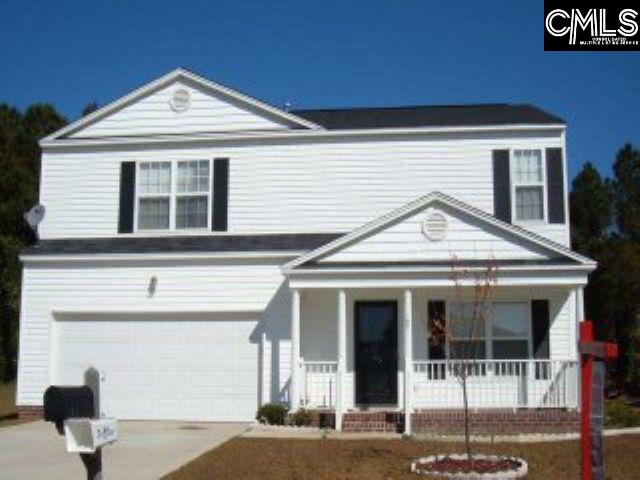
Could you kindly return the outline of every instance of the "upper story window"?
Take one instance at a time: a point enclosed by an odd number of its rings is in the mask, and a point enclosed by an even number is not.
[[[515,208],[515,221],[540,221],[545,219],[545,206],[544,202],[545,178],[544,166],[542,150],[536,149],[531,149],[513,150],[511,164],[513,192],[512,192]]]
[[[185,161],[140,162],[138,166],[137,207],[137,230],[163,230],[209,228],[210,195],[211,189],[210,160],[190,160]]]

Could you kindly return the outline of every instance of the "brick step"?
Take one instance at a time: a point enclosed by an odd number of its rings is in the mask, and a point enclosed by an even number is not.
[[[343,431],[348,432],[392,432],[399,433],[404,430],[404,415],[396,412],[349,412],[344,415],[343,420]]]

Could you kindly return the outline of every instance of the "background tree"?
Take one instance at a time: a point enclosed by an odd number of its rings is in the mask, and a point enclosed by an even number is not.
[[[598,249],[602,241],[606,239],[612,222],[613,206],[613,195],[611,182],[602,178],[600,174],[589,161],[583,167],[581,171],[573,180],[570,196],[572,247],[583,252],[589,251],[593,248]]]
[[[23,213],[37,202],[40,165],[40,149],[38,143],[39,139],[64,126],[67,122],[50,104],[37,104],[30,106],[23,114],[13,107],[0,103],[0,313],[0,381],[14,378],[16,365],[21,269],[18,257],[20,251],[35,240],[35,236],[23,219]]]
[[[613,167],[615,178],[613,183],[615,196],[614,203],[617,228],[621,236],[636,242],[640,240],[640,151],[636,149],[630,144],[626,144],[617,154]]]
[[[627,143],[618,153],[613,165],[613,178],[602,178],[591,164],[587,163],[573,181],[570,198],[572,241],[575,250],[596,260],[599,266],[591,275],[585,291],[585,308],[587,317],[594,321],[597,339],[613,340],[619,343],[621,350],[613,380],[627,389],[637,388],[640,383],[640,359],[637,353],[640,349],[640,216],[640,151]]]
[[[97,102],[93,101],[89,103],[83,108],[83,109],[81,113],[82,117],[84,117],[90,114],[99,109],[99,106]]]

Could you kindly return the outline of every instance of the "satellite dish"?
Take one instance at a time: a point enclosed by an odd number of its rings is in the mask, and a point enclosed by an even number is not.
[[[38,204],[34,206],[28,211],[24,214],[24,218],[31,228],[35,231],[43,219],[45,215],[46,210],[44,205]]]

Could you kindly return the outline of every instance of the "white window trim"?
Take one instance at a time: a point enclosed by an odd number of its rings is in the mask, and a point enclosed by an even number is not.
[[[493,340],[524,340],[520,337],[493,337],[493,305],[497,303],[502,304],[521,304],[530,305],[531,300],[498,300],[490,302],[488,309],[488,313],[485,324],[484,339],[486,357],[482,360],[509,361],[517,361],[534,360],[533,355],[533,339],[531,309],[526,308],[526,320],[528,352],[526,358],[518,359],[493,359]],[[454,304],[461,303],[473,303],[473,300],[460,300],[462,301],[446,300],[445,315],[447,328],[451,328],[451,314]],[[446,359],[450,361],[450,341],[447,337],[445,348]],[[428,350],[427,355],[431,354]],[[458,339],[463,341],[466,339]]]
[[[531,225],[548,223],[547,187],[546,152],[546,148],[542,148],[525,146],[509,149],[509,165],[511,209],[511,219],[513,224],[524,224]],[[516,184],[515,179],[515,161],[514,152],[520,150],[539,150],[541,154],[542,181],[539,183],[522,183]],[[542,205],[543,215],[542,219],[526,220],[521,220],[517,218],[516,187],[538,187],[542,185]]]
[[[184,158],[169,160],[159,160],[143,159],[136,162],[135,198],[134,205],[134,233],[143,234],[190,233],[211,232],[212,226],[212,219],[213,197],[212,191],[213,183],[213,162],[211,158]],[[177,193],[177,166],[179,162],[200,161],[205,160],[209,162],[209,168],[208,191],[192,193],[190,192]],[[207,227],[183,228],[176,228],[177,200],[178,196],[207,196]],[[149,194],[139,192],[140,167],[141,163],[154,163],[152,162],[166,163],[170,163],[171,177],[171,190],[169,193]],[[142,198],[157,198],[160,197],[169,197],[169,229],[140,229],[138,224],[139,216],[139,200]]]

